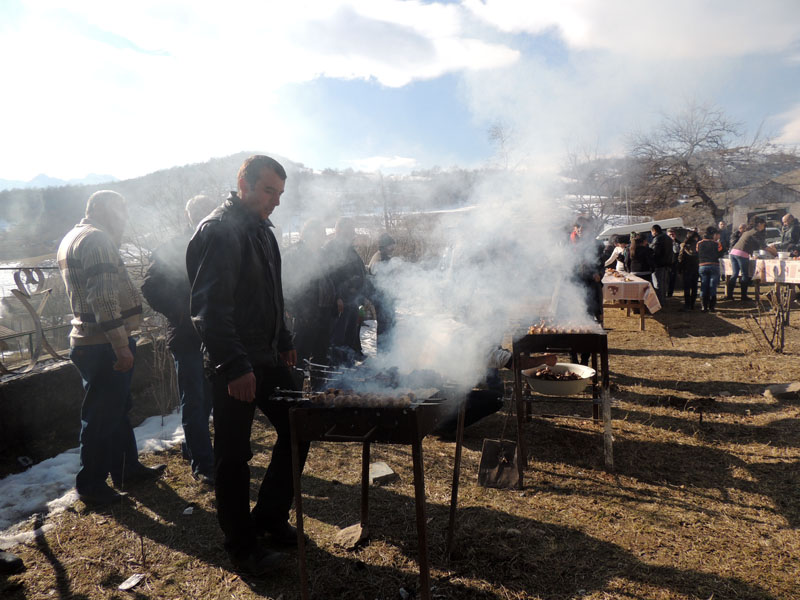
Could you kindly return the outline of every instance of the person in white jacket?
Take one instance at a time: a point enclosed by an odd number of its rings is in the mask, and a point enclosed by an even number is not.
[[[604,264],[608,268],[613,268],[618,271],[624,271],[623,253],[630,243],[630,235],[615,235],[612,241],[614,243],[615,247],[611,254]]]

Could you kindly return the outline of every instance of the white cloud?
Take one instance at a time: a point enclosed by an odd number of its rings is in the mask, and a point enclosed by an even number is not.
[[[0,97],[4,142],[0,155],[0,176],[33,175],[45,167],[52,176],[75,177],[89,169],[124,177],[181,162],[189,162],[248,148],[293,149],[295,127],[281,119],[278,95],[283,86],[322,77],[373,80],[387,86],[403,86],[415,80],[435,78],[445,73],[505,66],[520,58],[518,52],[502,45],[469,37],[462,26],[462,7],[401,0],[304,1],[292,3],[257,3],[235,0],[224,3],[186,0],[143,0],[134,5],[94,0],[77,0],[67,5],[57,0],[41,0],[27,5],[14,30],[0,30],[0,55],[14,59],[0,61],[0,79],[13,91]]]
[[[570,47],[578,49],[605,49],[613,52],[635,54],[641,57],[666,58],[742,56],[751,53],[777,53],[789,50],[800,41],[800,4],[794,0],[715,0],[699,2],[695,0],[675,0],[668,2],[633,0],[562,0],[558,2],[534,4],[526,0],[464,0],[464,4],[474,15],[502,31],[539,33],[555,28]]]
[[[418,162],[415,158],[396,156],[374,156],[369,158],[354,159],[346,161],[350,166],[356,170],[371,172],[382,170],[393,171],[410,171],[418,166]]]
[[[621,133],[677,106],[684,95],[717,101],[713,94],[738,75],[736,57],[781,52],[785,65],[797,60],[800,36],[800,3],[795,0],[674,2],[564,0],[550,3],[521,0],[463,0],[462,4],[391,0],[311,0],[255,3],[245,0],[230,0],[223,4],[206,0],[142,0],[134,5],[103,0],[40,0],[24,3],[24,12],[0,31],[0,78],[6,85],[0,104],[4,143],[0,148],[0,178],[29,178],[43,170],[56,177],[80,177],[90,170],[123,177],[247,149],[271,150],[307,162],[309,141],[319,137],[319,121],[288,106],[286,86],[322,77],[373,81],[386,87],[399,87],[451,73],[463,74],[467,100],[478,123],[504,116],[520,131],[520,154],[540,157],[546,152],[562,155],[565,142],[585,137],[618,143]],[[424,156],[415,142],[391,148],[370,137],[364,154]],[[537,46],[536,34],[557,32],[566,44],[551,61],[550,46]],[[507,33],[527,33],[523,52],[511,46],[520,41]],[[336,156],[321,168],[343,160]]]
[[[775,141],[780,144],[784,144],[788,146],[800,147],[800,104],[797,104],[790,110],[778,116],[776,119],[784,123],[778,136]]]
[[[764,3],[676,1],[672,3],[569,0],[550,4],[504,0],[465,0],[464,4],[474,15],[503,32],[541,34],[548,42],[536,46],[508,68],[465,74],[467,102],[477,118],[487,123],[503,120],[514,130],[511,163],[522,161],[539,171],[561,167],[568,150],[592,149],[601,154],[624,151],[628,134],[639,129],[647,129],[665,113],[674,113],[692,99],[737,107],[730,115],[733,119],[747,118],[757,123],[776,108],[765,104],[763,95],[749,95],[743,83],[749,77],[761,77],[758,86],[773,85],[778,62],[789,72],[789,57],[796,54],[800,36],[800,3],[768,1]],[[768,65],[774,72],[758,71],[754,65],[768,63],[770,59],[760,57],[783,51],[783,60]],[[555,34],[564,41],[564,48],[554,48],[551,42]],[[792,130],[788,124],[783,137],[788,139]]]

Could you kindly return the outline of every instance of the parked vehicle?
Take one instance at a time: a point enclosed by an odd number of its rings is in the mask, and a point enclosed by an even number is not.
[[[596,238],[604,243],[614,235],[621,235],[630,234],[636,232],[649,232],[653,225],[658,224],[665,231],[670,228],[674,228],[679,229],[679,239],[685,238],[685,229],[683,220],[679,217],[632,224],[610,227],[603,230]]]

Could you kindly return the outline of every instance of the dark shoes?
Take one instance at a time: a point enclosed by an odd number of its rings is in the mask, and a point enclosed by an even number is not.
[[[286,521],[263,527],[259,529],[258,536],[267,537],[272,542],[278,545],[288,547],[297,547],[297,529]]]
[[[215,479],[213,473],[208,473],[200,471],[195,471],[192,475],[194,479],[202,484],[207,486],[213,488],[215,484]]]
[[[98,508],[112,505],[121,502],[127,495],[123,493],[119,493],[104,483],[102,485],[93,487],[83,490],[78,490],[78,498],[91,508]]]
[[[24,564],[21,558],[11,553],[0,551],[0,574],[14,574],[19,573],[25,570]]]
[[[166,469],[166,464],[150,467],[140,464],[123,473],[120,480],[112,476],[114,486],[119,489],[124,489],[133,485],[152,481],[156,480],[162,476]]]
[[[269,574],[273,572],[283,563],[287,556],[285,553],[279,552],[265,548],[259,544],[256,548],[244,557],[238,557],[232,554],[229,555],[235,569],[241,572],[256,576],[261,576]]]

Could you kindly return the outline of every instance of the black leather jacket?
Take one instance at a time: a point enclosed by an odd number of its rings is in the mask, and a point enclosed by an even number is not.
[[[292,349],[291,337],[285,323],[281,276],[281,259],[278,244],[270,228],[273,224],[268,220],[263,222],[243,205],[235,193],[231,193],[227,200],[200,223],[188,246],[186,260],[191,289],[190,309],[192,322],[202,341],[207,358],[216,371],[230,381],[260,366],[278,366],[280,353]]]
[[[332,268],[331,277],[334,284],[337,298],[342,299],[345,304],[353,304],[357,303],[362,292],[366,281],[366,268],[361,258],[351,243],[345,243],[334,237],[323,246],[323,251]]]
[[[200,339],[192,326],[189,309],[190,295],[190,285],[186,270],[186,250],[190,235],[187,233],[164,244],[154,251],[141,288],[143,296],[154,310],[164,315],[168,319],[166,339],[169,347],[177,351],[199,350],[201,345]]]
[[[670,267],[673,262],[673,242],[666,233],[662,232],[654,237],[650,246],[653,251],[653,259],[655,267],[658,268]]]

